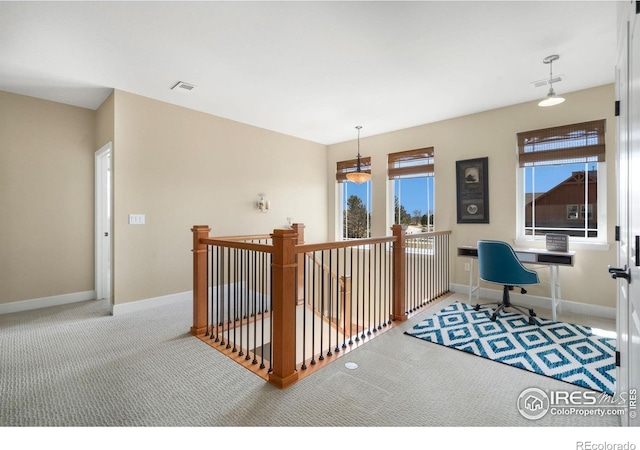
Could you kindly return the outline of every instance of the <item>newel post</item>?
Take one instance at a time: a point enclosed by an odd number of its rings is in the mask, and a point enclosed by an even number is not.
[[[303,263],[305,255],[302,253],[297,254],[296,260],[298,265],[297,270],[297,296],[296,300],[298,305],[302,305],[304,301],[304,263]],[[304,238],[304,233],[305,225],[301,223],[293,223],[292,226],[293,231],[297,233],[297,240],[296,244],[301,245],[305,243]]]
[[[272,286],[273,293],[272,300],[272,371],[269,375],[269,382],[280,388],[285,388],[298,380],[298,373],[296,369],[295,341],[296,337],[296,272],[297,268],[295,248],[298,237],[294,231],[289,229],[275,230],[272,235],[273,252],[272,275],[273,279]]]
[[[392,320],[406,321],[408,318],[407,312],[405,308],[406,287],[406,271],[405,256],[406,234],[406,225],[394,224],[392,227],[393,235],[395,238],[393,245],[393,303]]]
[[[206,333],[207,329],[207,293],[208,289],[207,282],[207,245],[201,243],[201,239],[205,239],[209,237],[210,227],[206,225],[195,225],[191,230],[193,234],[193,324],[190,330],[191,334],[198,336]]]

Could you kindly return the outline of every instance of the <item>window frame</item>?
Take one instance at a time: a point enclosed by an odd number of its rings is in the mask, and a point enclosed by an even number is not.
[[[338,199],[337,212],[337,232],[336,240],[352,240],[361,238],[351,238],[345,237],[344,204],[347,200],[344,195],[345,189],[348,189],[348,184],[353,182],[347,180],[346,175],[347,173],[356,171],[357,165],[357,159],[351,159],[353,160],[339,161],[336,164],[336,198]],[[366,185],[366,191],[365,206],[367,210],[367,233],[369,239],[372,235],[372,218],[368,217],[372,214],[372,177],[368,181],[362,184]],[[371,157],[361,157],[361,171],[371,174]]]
[[[589,162],[590,166],[596,164],[597,176],[597,191],[598,205],[596,213],[597,217],[597,237],[569,236],[569,243],[570,249],[596,249],[607,250],[609,246],[607,236],[607,180],[606,173],[607,167],[604,158],[604,147],[597,149],[598,162]],[[544,247],[546,240],[544,235],[527,235],[525,228],[526,194],[526,167],[521,167],[520,156],[523,152],[516,150],[516,180],[517,184],[516,195],[516,245],[527,247]],[[578,217],[574,220],[584,220],[584,204],[577,204]],[[606,124],[604,119],[600,121],[585,122],[584,125],[591,125],[597,122],[604,128]],[[583,161],[572,161],[568,157],[566,162],[557,165],[581,163]],[[601,141],[599,145],[604,146],[604,131],[602,131]],[[551,132],[555,129],[561,129],[565,127],[555,127],[547,129]],[[584,124],[574,124],[566,127],[579,127]],[[592,202],[588,200],[589,208],[593,209]],[[532,132],[518,134],[527,134]]]
[[[432,178],[433,202],[432,207],[433,217],[433,228],[435,231],[435,192],[436,188],[435,179],[435,152],[434,147],[426,147],[422,148],[390,153],[387,156],[388,193],[387,200],[387,230],[395,223],[395,199],[396,195],[395,182],[398,179],[423,178]],[[428,215],[429,211],[424,212]]]

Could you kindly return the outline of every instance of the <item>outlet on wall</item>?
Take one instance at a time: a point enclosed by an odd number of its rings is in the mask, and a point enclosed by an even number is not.
[[[468,272],[469,270],[470,272],[470,263],[465,263],[464,270]]]

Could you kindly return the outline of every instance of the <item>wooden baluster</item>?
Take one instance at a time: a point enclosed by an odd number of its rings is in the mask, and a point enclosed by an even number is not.
[[[343,332],[346,340],[347,337],[347,333],[350,340],[353,333],[352,316],[351,293],[351,276],[340,276],[341,284],[341,296],[340,315],[342,316],[338,322],[338,326],[343,325]],[[352,343],[351,339],[349,343]]]

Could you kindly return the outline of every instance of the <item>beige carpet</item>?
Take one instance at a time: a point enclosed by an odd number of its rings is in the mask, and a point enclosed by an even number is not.
[[[618,427],[620,419],[613,417],[547,416],[535,422],[523,418],[516,409],[517,396],[526,388],[566,389],[566,383],[486,360],[438,345],[431,345],[403,334],[426,315],[437,312],[445,303],[436,305],[285,390],[278,390],[187,333],[192,315],[190,303],[180,303],[118,316],[110,316],[105,301],[88,301],[80,303],[0,316],[1,377],[0,382],[0,426],[9,427],[403,427]],[[465,296],[453,295],[443,302],[464,301]],[[357,369],[347,369],[346,362],[357,363]],[[604,326],[613,327],[612,321],[604,321]]]

